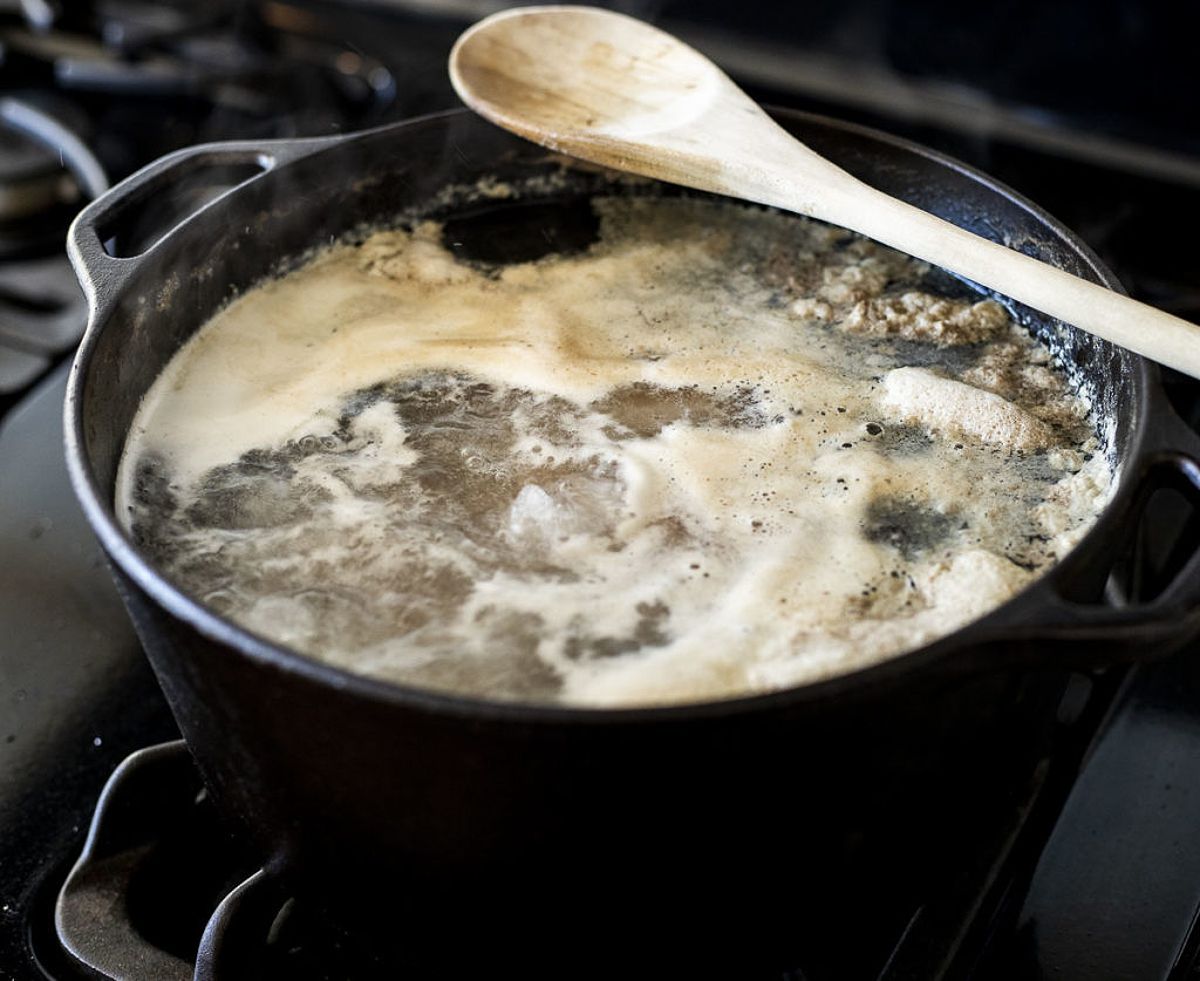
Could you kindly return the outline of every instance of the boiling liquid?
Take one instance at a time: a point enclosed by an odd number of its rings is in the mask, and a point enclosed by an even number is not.
[[[213,319],[175,358],[143,402],[122,462],[117,504],[140,547],[181,587],[246,628],[325,661],[375,677],[491,698],[611,705],[716,699],[816,680],[891,656],[952,630],[1001,603],[1065,552],[1106,502],[1111,480],[1083,400],[1070,392],[1042,349],[994,301],[938,295],[926,266],[845,232],[756,209],[692,199],[599,198],[600,240],[584,253],[498,267],[457,262],[433,223],[334,248],[303,269],[249,292]]]

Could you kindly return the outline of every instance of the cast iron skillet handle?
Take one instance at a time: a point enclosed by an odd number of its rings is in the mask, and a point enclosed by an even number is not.
[[[232,187],[171,227],[139,255],[118,257],[110,254],[105,246],[110,230],[122,214],[186,177],[206,169],[250,164],[260,170],[236,186],[241,186],[278,166],[304,157],[341,141],[345,137],[335,136],[307,139],[209,143],[181,149],[156,160],[128,177],[83,209],[74,220],[68,232],[67,250],[87,296],[90,307],[95,315],[100,296],[113,296],[137,268],[143,256],[152,252],[165,240],[199,213],[232,191]]]
[[[1192,543],[1192,552],[1163,590],[1151,600],[1114,605],[1101,600],[1085,601],[1074,596],[1070,576],[1051,574],[1033,588],[1038,600],[1030,605],[1039,612],[1023,620],[1021,612],[981,620],[981,640],[1002,651],[998,656],[1011,657],[1026,649],[1039,664],[1083,668],[1148,661],[1168,655],[1200,632],[1200,543]],[[1125,537],[1101,544],[1100,562],[1086,562],[1105,576],[1124,548],[1128,548],[1150,498],[1160,489],[1170,488],[1180,493],[1194,510],[1192,526],[1200,512],[1200,438],[1168,408],[1169,421],[1144,459],[1124,519],[1120,523]],[[1102,577],[1092,587],[1103,587]]]

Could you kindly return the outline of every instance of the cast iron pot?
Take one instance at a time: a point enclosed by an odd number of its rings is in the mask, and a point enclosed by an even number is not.
[[[866,863],[897,882],[948,862],[984,812],[1014,794],[1053,735],[1055,710],[1071,670],[1161,655],[1191,636],[1200,622],[1200,554],[1151,602],[1107,604],[1104,585],[1123,556],[1149,495],[1167,485],[1200,502],[1200,442],[1169,408],[1153,364],[1017,306],[1014,312],[1061,355],[1113,425],[1120,488],[1094,528],[1052,571],[992,614],[918,651],[816,685],[722,702],[649,709],[588,710],[490,702],[366,680],[281,648],[218,617],[149,566],[113,517],[113,485],[119,455],[138,402],[171,356],[226,300],[320,244],[428,201],[447,183],[556,170],[563,163],[465,113],[456,111],[333,139],[205,145],[171,154],[132,176],[82,212],[70,232],[70,255],[90,300],[91,318],[66,395],[67,453],[75,490],[104,549],[167,699],[217,806],[263,850],[266,870],[257,881],[276,883],[369,930],[386,924],[385,941],[453,976],[479,957],[492,964],[519,961],[531,973],[545,952],[573,948],[572,971],[610,970],[641,942],[679,969],[711,973],[728,958],[782,963],[805,918]],[[1116,281],[1074,236],[1010,190],[937,153],[858,127],[797,113],[780,113],[782,123],[811,147],[872,185],[985,235],[1115,289]],[[175,224],[137,255],[114,258],[104,245],[162,192],[211,168],[246,179]],[[547,218],[514,205],[508,217],[484,216],[495,249]],[[580,196],[605,180],[580,170]],[[547,205],[576,215],[577,204]]]

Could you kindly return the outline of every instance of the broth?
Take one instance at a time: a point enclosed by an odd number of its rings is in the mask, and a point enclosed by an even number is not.
[[[249,630],[327,662],[377,678],[482,697],[588,705],[642,705],[723,698],[801,684],[878,662],[952,631],[1008,599],[1071,548],[1106,503],[1113,479],[1086,402],[1004,308],[911,258],[817,222],[723,201],[614,195],[591,200],[596,240],[508,264],[499,254],[460,258],[456,223],[423,222],[331,248],[300,269],[249,291],[215,316],[175,357],[144,400],[120,464],[117,511],[141,548],[181,587]]]

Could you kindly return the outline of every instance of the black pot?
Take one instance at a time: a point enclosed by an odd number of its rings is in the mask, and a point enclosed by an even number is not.
[[[216,616],[148,566],[113,517],[116,463],[139,400],[179,346],[229,298],[313,246],[431,199],[444,184],[556,168],[544,152],[459,111],[330,139],[202,146],[171,154],[124,181],[81,214],[70,232],[70,254],[91,302],[91,323],[72,372],[67,399],[67,450],[73,484],[110,560],[141,639],[215,802],[264,849],[269,875],[341,916],[389,926],[386,936],[418,958],[432,950],[459,967],[480,953],[490,963],[519,960],[530,972],[542,953],[573,945],[572,971],[611,969],[642,939],[674,965],[710,968],[751,949],[772,963],[827,890],[870,860],[884,876],[917,878],[953,859],[980,814],[1015,791],[1050,738],[1069,670],[1161,655],[1194,634],[1200,622],[1200,555],[1152,603],[1105,604],[1105,586],[1152,491],[1169,485],[1200,501],[1200,442],[1170,410],[1153,366],[1125,351],[1017,307],[1028,328],[1046,338],[1094,395],[1099,416],[1114,421],[1120,488],[1092,531],[1058,566],[996,612],[920,650],[852,674],[774,694],[680,707],[594,710],[503,704],[418,690],[357,677],[272,644]],[[815,150],[875,187],[1113,289],[1119,285],[1080,241],[1028,202],[987,178],[931,151],[868,130],[806,115],[782,112],[781,122]],[[112,258],[102,245],[132,212],[167,187],[209,168],[248,169],[254,175],[175,225],[135,258]]]

